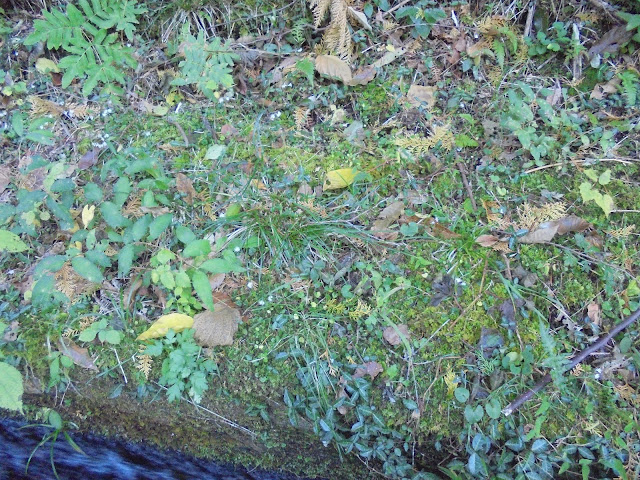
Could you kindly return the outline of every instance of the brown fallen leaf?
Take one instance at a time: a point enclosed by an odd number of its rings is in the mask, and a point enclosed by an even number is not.
[[[236,137],[239,135],[239,131],[232,125],[230,124],[226,124],[221,127],[221,135],[223,135],[226,137]]]
[[[60,352],[71,359],[73,363],[83,368],[95,371],[99,371],[89,353],[87,348],[80,347],[70,339],[60,337],[59,342]]]
[[[194,198],[197,194],[194,188],[191,180],[185,175],[179,172],[176,176],[176,184],[177,190],[181,193],[185,195],[185,201],[188,205],[192,205]]]
[[[374,79],[376,75],[376,70],[373,66],[369,66],[364,68],[357,71],[347,83],[349,86],[360,85],[366,85]]]
[[[559,225],[557,222],[545,222],[539,226],[536,230],[528,232],[528,233],[518,239],[519,242],[525,244],[537,244],[550,242],[555,236],[558,231]]]
[[[389,232],[389,226],[400,218],[404,210],[404,203],[401,201],[397,201],[390,204],[381,211],[377,218],[373,223],[371,231],[377,238],[390,239],[389,237],[394,235],[397,236],[397,232]]]
[[[237,331],[241,316],[239,311],[232,302],[216,302],[214,305],[214,311],[205,310],[194,317],[193,329],[195,330],[194,338],[200,346],[210,347],[228,345],[233,345],[234,336]]]
[[[415,107],[419,107],[426,103],[426,107],[430,109],[435,105],[436,97],[435,99],[436,86],[422,86],[413,84],[415,85],[411,85],[407,94],[407,99],[410,104]]]
[[[500,241],[499,238],[493,235],[482,235],[478,237],[477,237],[475,241],[477,243],[482,246],[487,248],[491,247],[496,244]]]
[[[386,327],[383,332],[383,337],[385,341],[394,346],[396,346],[402,343],[402,338],[409,340],[410,334],[407,325],[403,324],[399,325]]]
[[[100,152],[101,153],[102,149],[95,148],[90,150],[83,155],[78,162],[78,170],[84,170],[93,166],[97,163]]]
[[[461,237],[461,235],[454,232],[449,229],[440,223],[436,222],[431,225],[432,234],[437,237],[445,239],[456,239]]]
[[[601,323],[601,311],[600,307],[597,303],[593,302],[587,306],[587,315],[588,317],[594,324],[599,326]]]
[[[11,181],[11,171],[10,167],[6,165],[2,165],[1,167],[0,165],[0,193],[3,193],[4,191],[10,183]]]
[[[519,243],[530,244],[549,243],[557,234],[561,235],[572,232],[580,232],[585,230],[590,227],[590,224],[580,217],[573,215],[569,215],[556,220],[542,223],[534,230],[519,238]]]
[[[372,380],[379,374],[383,372],[383,368],[378,362],[373,361],[364,363],[364,365],[357,368],[354,373],[353,378],[360,378],[366,376],[364,375],[369,375]]]
[[[346,84],[352,80],[352,73],[348,64],[336,56],[328,55],[320,55],[316,57],[315,66],[316,71],[322,75],[330,78],[339,80]]]

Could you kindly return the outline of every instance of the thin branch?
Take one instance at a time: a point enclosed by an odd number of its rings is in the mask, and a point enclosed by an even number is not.
[[[602,348],[618,334],[640,318],[640,309],[638,309],[626,319],[617,325],[608,333],[574,357],[565,369],[563,373],[570,370],[583,361],[590,355],[594,354]],[[552,379],[550,374],[547,374],[532,388],[518,397],[501,411],[506,416],[508,416],[518,409],[546,386]]]

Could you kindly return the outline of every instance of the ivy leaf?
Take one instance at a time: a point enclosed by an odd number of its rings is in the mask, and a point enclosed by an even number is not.
[[[464,413],[465,419],[470,423],[476,423],[480,421],[484,415],[484,410],[482,405],[477,405],[475,408],[468,404],[465,408]]]
[[[615,206],[613,198],[610,195],[606,194],[604,195],[600,195],[600,198],[595,199],[596,204],[601,207],[607,218],[609,217],[610,213],[614,210]]]
[[[192,277],[192,283],[195,291],[203,304],[208,310],[213,311],[214,309],[214,303],[213,299],[211,286],[208,277],[205,273],[200,270],[194,270]]]
[[[84,257],[75,257],[71,262],[74,269],[79,275],[88,280],[94,283],[101,283],[104,279],[103,275],[99,268],[93,263]]]

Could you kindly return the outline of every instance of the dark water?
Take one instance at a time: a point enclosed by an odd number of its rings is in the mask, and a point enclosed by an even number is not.
[[[202,480],[300,480],[297,476],[286,474],[256,470],[248,470],[197,459],[174,451],[160,451],[146,445],[128,443],[91,435],[75,435],[71,436],[87,455],[76,452],[61,434],[55,443],[53,452],[56,469],[61,480],[92,480],[96,479],[133,480],[197,479]],[[55,479],[51,465],[50,454],[51,442],[44,445],[37,450],[32,459],[27,474],[25,468],[28,457],[36,446],[50,430],[42,428],[19,428],[25,425],[14,420],[0,418],[0,480],[46,480]]]

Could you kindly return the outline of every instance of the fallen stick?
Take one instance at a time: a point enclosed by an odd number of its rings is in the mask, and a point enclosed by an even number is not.
[[[583,361],[590,355],[598,351],[603,347],[619,333],[640,318],[640,308],[634,312],[626,319],[617,325],[609,332],[592,345],[586,348],[572,359],[568,366],[563,373],[570,370]],[[552,379],[550,374],[547,374],[532,388],[518,397],[501,411],[505,416],[509,416],[548,384]]]

